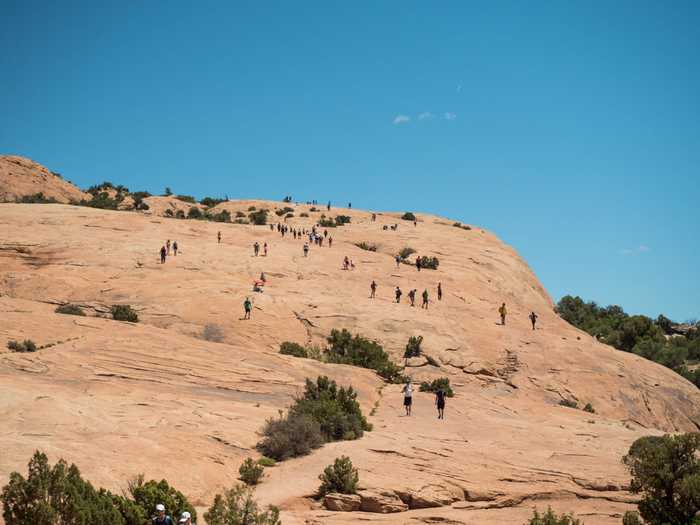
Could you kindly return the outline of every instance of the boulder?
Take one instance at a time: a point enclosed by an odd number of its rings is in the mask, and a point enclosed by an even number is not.
[[[447,487],[435,485],[430,485],[419,490],[411,492],[411,496],[409,506],[412,509],[429,508],[447,506],[455,502],[463,499],[463,491],[459,490],[451,490]]]
[[[326,509],[333,511],[350,512],[359,510],[361,505],[361,499],[359,495],[353,494],[330,493],[324,496],[323,503]]]
[[[401,500],[395,492],[386,490],[364,490],[359,493],[361,500],[360,510],[364,512],[381,513],[390,513],[403,512],[408,510],[408,505]]]

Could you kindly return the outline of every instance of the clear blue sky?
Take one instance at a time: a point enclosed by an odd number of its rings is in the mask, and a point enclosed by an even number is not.
[[[1,1],[0,7],[0,152],[30,156],[83,187],[104,180],[161,193],[166,184],[179,193],[216,196],[331,200],[369,209],[410,210],[436,213],[491,229],[523,255],[555,299],[569,292],[604,304],[617,303],[632,313],[665,314],[677,320],[700,316],[700,198],[700,2],[621,1],[541,2],[333,2],[186,2],[170,1],[70,2]]]

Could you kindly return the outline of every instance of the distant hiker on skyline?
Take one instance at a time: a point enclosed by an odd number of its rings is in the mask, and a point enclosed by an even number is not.
[[[164,264],[166,260],[167,251],[165,246],[162,246],[160,250],[160,254],[161,264]]]
[[[166,241],[167,255],[170,255],[171,249],[171,242],[169,239]]]
[[[404,397],[404,405],[406,416],[411,416],[412,402],[412,397],[413,387],[410,378],[408,378],[402,390]]]
[[[256,241],[253,246],[254,250],[254,256],[258,257],[260,248],[259,242]]]
[[[442,297],[442,289],[441,284],[439,281],[437,288],[437,293],[438,301],[441,301]]]
[[[249,297],[246,297],[245,301],[244,302],[244,319],[248,320],[251,318],[252,304],[252,303]]]
[[[376,217],[377,217],[376,213],[372,213],[371,219],[373,223],[374,222],[376,221]]]
[[[529,316],[529,318],[532,324],[532,329],[533,331],[536,330],[536,322],[538,318],[538,315],[533,311],[532,311]]]
[[[446,396],[445,392],[440,388],[435,393],[435,402],[438,412],[438,419],[444,419],[445,400]]]
[[[327,211],[330,211],[331,207],[331,203],[329,200],[327,206]]]
[[[501,319],[501,325],[505,326],[506,322],[507,311],[505,302],[499,307],[498,311],[500,315]]]
[[[152,519],[152,525],[175,525],[171,517],[165,513],[165,506],[160,503],[156,505],[156,510],[157,516]]]
[[[428,309],[429,297],[429,295],[427,289],[424,289],[424,291],[422,294],[422,303],[421,308],[423,308]]]
[[[350,209],[352,208],[352,204],[350,201],[348,204],[348,208]]]
[[[400,301],[402,293],[401,289],[397,286],[395,290],[395,295],[396,303],[400,303]]]
[[[410,306],[413,307],[414,307],[415,297],[416,290],[415,289],[411,289],[408,293],[408,297],[410,302]]]
[[[221,231],[218,231],[217,236],[218,242],[220,245],[221,241]]]
[[[377,283],[373,280],[370,286],[371,292],[370,298],[375,298],[376,291],[377,287]]]
[[[307,243],[305,243],[303,247],[304,258],[308,256],[309,248],[309,244]]]
[[[177,241],[174,241],[172,247],[173,245],[173,250],[174,256],[177,256],[178,250],[178,245]]]

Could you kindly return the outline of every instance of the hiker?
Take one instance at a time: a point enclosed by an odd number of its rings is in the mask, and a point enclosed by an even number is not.
[[[370,286],[371,292],[370,298],[375,298],[376,291],[377,287],[377,283],[373,280]]]
[[[406,412],[406,416],[411,416],[412,400],[412,395],[413,389],[410,378],[408,378],[407,381],[402,390],[404,395],[404,407]]]
[[[349,261],[350,269],[353,270],[355,269],[355,265],[353,261],[351,260]]]
[[[375,222],[376,220],[376,213],[372,213],[372,222]]]
[[[325,239],[328,235],[328,231],[326,228],[324,231],[324,237]]]
[[[175,525],[171,517],[165,513],[165,506],[160,503],[156,505],[156,510],[157,516],[152,519],[152,525]]]
[[[533,331],[536,330],[536,322],[538,318],[538,315],[533,311],[532,311],[529,316],[530,321],[531,319],[532,327]]]
[[[164,264],[166,260],[167,251],[165,246],[162,246],[160,250],[160,254],[161,264]]]
[[[412,221],[414,222],[414,227],[417,227],[417,220]]]
[[[169,239],[166,241],[167,255],[170,255],[171,249],[171,242]]]
[[[501,325],[505,326],[506,322],[506,318],[507,312],[505,301],[499,308],[498,311],[500,315],[501,319]]]
[[[258,242],[256,241],[254,244],[254,256],[256,256],[256,258],[259,254],[260,246]]]
[[[181,515],[179,522],[180,524],[189,525],[194,525],[194,524],[191,519],[191,515],[189,512],[185,511]]]
[[[249,297],[246,297],[245,301],[244,302],[244,311],[245,313],[243,318],[248,320],[251,318],[252,304],[252,303]]]
[[[221,231],[218,231],[217,236],[218,242],[220,245],[221,241]]]
[[[178,245],[177,241],[174,241],[172,246],[173,248],[174,257],[175,256],[177,256],[178,252]]]
[[[332,247],[332,243],[333,239],[332,237],[333,236],[329,237],[328,242],[328,247],[330,248]]]
[[[348,208],[350,209],[352,208],[352,204],[350,201],[348,204]]]
[[[437,288],[437,293],[438,301],[441,301],[442,297],[442,289],[441,284],[439,281]]]
[[[401,260],[400,254],[399,256],[398,253],[395,257],[395,260],[397,268],[399,268]]]
[[[263,246],[264,257],[268,255],[268,245],[266,241]]]
[[[273,224],[270,224],[270,230],[273,231],[274,231],[275,228]]]
[[[421,269],[421,257],[419,256],[417,256],[416,261],[416,267],[419,272]]]
[[[331,207],[331,203],[329,200],[327,206],[327,211],[330,211]]]
[[[349,258],[346,256],[345,255],[343,262],[343,270],[348,270],[349,268]]]
[[[428,309],[429,299],[429,295],[427,289],[424,289],[424,291],[422,294],[422,304],[421,308],[423,308]]]
[[[411,306],[414,307],[415,297],[416,290],[414,289],[413,289],[409,291],[408,296],[410,303]]]
[[[398,286],[397,286],[395,291],[396,303],[400,303],[400,299],[402,294],[402,292]]]
[[[435,393],[435,401],[438,412],[438,419],[444,419],[445,399],[446,396],[444,391],[440,387]]]
[[[308,243],[305,243],[303,247],[304,257],[308,257],[309,247]]]
[[[261,282],[266,283],[266,277],[264,272],[261,272],[260,276],[260,280]]]

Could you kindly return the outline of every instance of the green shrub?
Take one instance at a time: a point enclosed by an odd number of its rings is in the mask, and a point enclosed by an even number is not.
[[[62,305],[59,305],[55,310],[56,313],[62,314],[82,316],[86,315],[84,311],[78,305],[70,304],[66,304]]]
[[[644,521],[653,524],[680,524],[689,525],[697,523],[696,516],[700,510],[700,433],[689,433],[681,435],[647,436],[637,439],[631,446],[627,455],[622,460],[629,470],[632,477],[630,487],[632,492],[643,496],[638,503],[638,510]]]
[[[171,196],[173,193],[170,187],[166,187],[164,191],[164,196]]]
[[[559,405],[565,407],[577,409],[578,407],[578,403],[574,400],[564,399],[559,400]]]
[[[419,357],[421,354],[421,345],[423,340],[423,336],[410,336],[404,352],[404,358],[407,359],[415,357]]]
[[[420,264],[421,268],[425,268],[437,270],[439,265],[439,261],[437,257],[424,256],[417,258],[420,260]]]
[[[400,250],[398,254],[399,256],[402,260],[406,260],[409,256],[416,252],[413,248],[409,247],[405,247]]]
[[[362,249],[367,251],[376,252],[378,248],[376,244],[373,244],[362,241],[362,242],[355,243],[355,246]]]
[[[248,209],[249,212],[256,211],[256,207],[254,206],[250,206]]]
[[[267,224],[267,214],[268,214],[267,210],[262,209],[257,211],[252,212],[248,215],[250,222],[256,225],[263,225]]]
[[[176,195],[175,198],[183,202],[186,202],[192,204],[196,204],[196,200],[193,196],[185,195]]]
[[[426,381],[422,382],[420,386],[420,392],[435,392],[441,388],[447,397],[453,397],[454,393],[451,387],[450,383],[449,378],[445,377],[441,377],[436,379],[429,383]]]
[[[257,485],[260,481],[263,475],[264,467],[260,464],[256,462],[251,458],[246,458],[239,469],[239,479],[247,485]]]
[[[14,341],[9,341],[7,344],[8,349],[17,352],[33,352],[37,351],[37,345],[31,340],[27,339],[22,342]]]
[[[292,218],[294,217],[294,214],[292,213],[287,213],[289,214],[285,215],[285,219]]]
[[[280,344],[279,354],[289,355],[302,358],[307,358],[308,354],[307,350],[302,346],[296,343],[292,342],[284,342]]]
[[[282,216],[289,213],[293,213],[294,209],[290,207],[284,207],[284,208],[276,210],[275,212],[278,216]]]
[[[282,525],[279,516],[279,510],[275,507],[270,507],[264,511],[260,510],[251,490],[244,486],[240,485],[215,496],[213,504],[203,516],[208,525]]]
[[[320,211],[314,206],[313,206],[308,210],[311,212],[315,212]]]
[[[222,210],[218,213],[214,214],[205,214],[206,218],[212,221],[217,222],[227,222],[225,223],[231,222],[231,213],[227,210]]]
[[[244,213],[241,211],[236,211],[235,217],[240,218],[246,217],[245,213]]]
[[[595,413],[595,410],[591,403],[588,403],[584,406],[583,411],[590,413]]]
[[[575,518],[570,514],[564,514],[557,516],[550,507],[545,513],[540,515],[536,509],[532,518],[528,521],[527,525],[583,525],[581,521]]]
[[[101,193],[93,194],[91,200],[87,200],[83,199],[78,203],[79,205],[101,209],[107,209],[116,210],[123,199],[123,194],[118,194],[112,199],[107,192],[99,192]]]
[[[113,305],[111,308],[111,313],[114,320],[132,322],[138,322],[138,315],[136,311],[132,309],[130,305]]]
[[[174,216],[174,214],[172,209],[166,209],[164,213],[165,216],[172,217]]]
[[[222,342],[224,339],[224,335],[223,331],[220,326],[213,324],[208,324],[204,326],[202,334],[202,338],[208,341],[215,342]]]
[[[361,438],[364,431],[371,428],[363,414],[357,399],[357,394],[352,387],[338,387],[336,383],[325,376],[319,376],[315,383],[307,378],[304,395],[296,399],[294,404],[290,409],[290,413],[309,416],[319,424],[321,433],[325,441],[349,440]]]
[[[411,212],[405,212],[401,217],[401,219],[408,221],[416,221],[416,219],[415,215]]]
[[[68,466],[66,462],[60,459],[52,468],[45,454],[36,451],[28,465],[28,476],[26,480],[19,472],[12,472],[9,477],[9,482],[2,490],[0,498],[3,504],[3,519],[7,525],[39,525],[108,523],[112,525],[127,525],[125,520],[113,503],[111,494],[102,489],[98,491],[87,481],[82,478],[79,469],[74,465]]]
[[[391,361],[388,355],[378,343],[358,335],[354,336],[344,329],[340,331],[333,329],[327,340],[329,345],[324,354],[328,362],[352,365],[375,370],[382,377],[391,382],[398,383],[405,379],[397,365]]]
[[[173,487],[169,485],[165,479],[158,482],[152,480],[145,482],[142,474],[129,483],[128,490],[135,504],[142,509],[144,513],[148,516],[152,514],[157,504],[162,503],[165,507],[167,512],[175,516],[179,516],[183,512],[187,511],[191,513],[193,521],[196,521],[196,510],[184,495]]]
[[[643,525],[642,521],[641,521],[638,513],[634,511],[626,511],[623,516],[622,525]]]
[[[201,204],[209,208],[213,207],[223,202],[227,202],[229,200],[227,199],[222,199],[210,197],[206,197],[202,199],[201,198],[200,204]]]
[[[257,463],[262,466],[267,468],[268,467],[273,467],[276,465],[276,461],[272,458],[266,457],[267,456],[262,456],[262,457],[258,459]]]
[[[246,219],[238,218],[233,221],[234,224],[249,224],[249,221]]]
[[[189,208],[187,215],[188,220],[189,219],[202,219],[204,216],[202,212],[199,208],[193,206],[193,207]]]
[[[304,218],[308,218],[309,216],[309,214],[305,212],[302,212],[300,215],[300,217]]]
[[[335,221],[331,218],[325,218],[323,215],[319,220],[319,226],[325,228],[334,228],[337,226]]]
[[[294,413],[289,413],[277,419],[268,419],[262,430],[263,438],[255,447],[263,454],[278,461],[282,461],[289,458],[306,455],[323,444],[323,437],[320,430],[320,425],[311,416]]]
[[[354,494],[357,492],[357,487],[359,480],[358,471],[353,465],[349,457],[345,456],[341,456],[340,458],[336,458],[333,465],[327,466],[319,477],[321,484],[318,491],[319,495],[323,496],[329,493]]]
[[[45,197],[42,191],[32,195],[25,195],[17,198],[16,201],[18,203],[38,203],[43,204],[56,203],[58,202],[55,198],[51,197]]]
[[[472,229],[471,226],[467,225],[464,225],[459,222],[456,222],[452,225],[455,227],[463,229],[468,231]]]
[[[186,216],[184,210],[180,209],[178,209],[175,214],[175,217],[179,219],[185,219]]]
[[[342,225],[347,224],[351,222],[351,217],[346,215],[339,215],[335,217],[335,221],[338,226]]]

